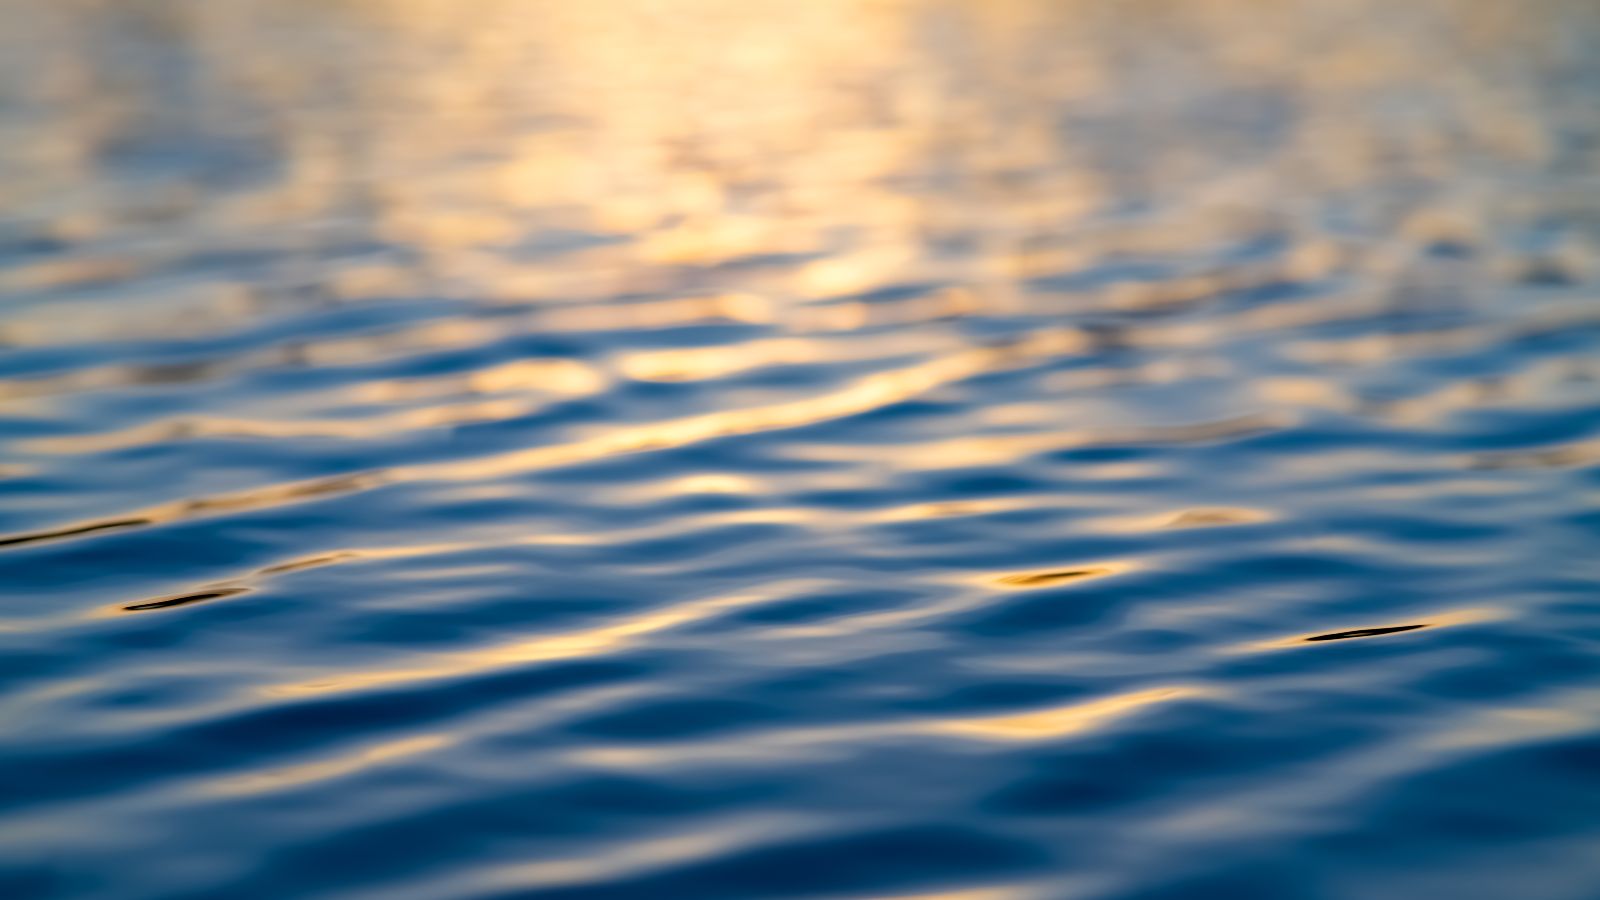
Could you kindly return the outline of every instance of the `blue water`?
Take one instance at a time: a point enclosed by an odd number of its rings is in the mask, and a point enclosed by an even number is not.
[[[1025,900],[1590,900],[1600,896],[1600,38],[1600,7],[1583,0],[1199,0],[1191,3],[1022,0],[117,0],[0,0],[0,768],[0,896],[8,900],[748,900],[754,898]]]

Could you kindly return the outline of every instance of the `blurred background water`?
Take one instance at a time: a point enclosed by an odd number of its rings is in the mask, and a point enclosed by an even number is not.
[[[951,900],[1589,900],[1600,895],[1600,294],[1600,8],[1587,0],[1118,0],[0,0],[0,896],[14,900],[507,900],[511,898],[915,898]]]

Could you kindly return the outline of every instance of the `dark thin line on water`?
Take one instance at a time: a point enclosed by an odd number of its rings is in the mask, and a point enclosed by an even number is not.
[[[41,532],[36,532],[0,537],[0,546],[14,546],[62,538],[76,537],[99,532],[135,527],[153,523],[152,519],[140,517],[112,520]]]
[[[332,495],[353,493],[383,484],[390,479],[390,472],[377,470],[264,488],[235,494],[214,496],[171,503],[147,509],[144,514],[65,527],[0,537],[0,548],[17,546],[52,540],[75,538],[103,532],[181,521],[218,513],[254,510]]]
[[[1428,627],[1428,623],[1359,629],[1313,636],[1304,638],[1305,642],[1319,642],[1371,637],[1420,629]]]
[[[226,598],[246,593],[248,588],[220,588],[200,591],[124,606],[123,609],[129,611],[143,611],[168,608],[216,599]]]

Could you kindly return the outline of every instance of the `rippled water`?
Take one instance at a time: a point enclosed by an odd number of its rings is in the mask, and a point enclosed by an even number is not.
[[[911,897],[951,900],[1593,900],[1600,887],[1600,53],[1600,9],[1588,2],[744,0],[0,0],[0,708],[0,897],[122,900]]]

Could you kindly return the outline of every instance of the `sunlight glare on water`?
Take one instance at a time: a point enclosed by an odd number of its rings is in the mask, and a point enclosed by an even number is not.
[[[1600,613],[1600,8],[1584,0],[808,0],[0,0],[0,712],[0,899],[30,900],[749,900],[768,897],[981,900],[1588,900],[1600,895]]]

